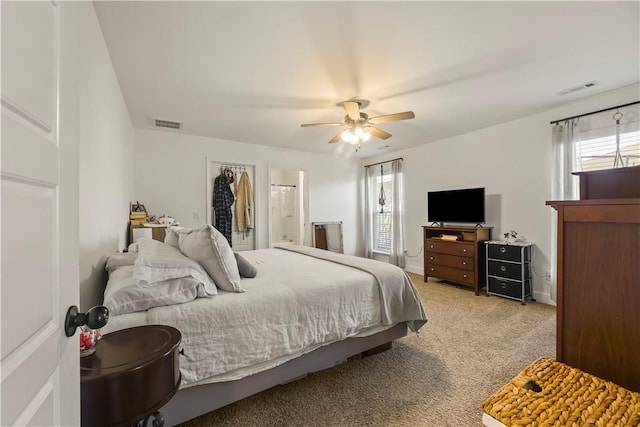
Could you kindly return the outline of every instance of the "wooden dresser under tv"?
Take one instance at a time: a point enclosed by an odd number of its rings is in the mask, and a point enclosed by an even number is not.
[[[557,210],[557,360],[636,392],[640,391],[640,179],[640,166],[580,173],[581,200],[563,201],[549,201],[545,203]]]
[[[434,277],[444,281],[468,286],[474,289],[475,294],[479,296],[479,289],[485,286],[485,246],[484,242],[491,239],[491,227],[449,226],[423,226],[424,252],[424,282],[430,277]]]

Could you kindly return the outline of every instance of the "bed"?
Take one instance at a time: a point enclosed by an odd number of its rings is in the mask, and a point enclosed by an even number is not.
[[[114,302],[117,290],[156,291],[156,286],[145,282],[137,270],[142,259],[149,260],[142,249],[139,254],[123,254],[108,260],[109,281],[105,290],[105,305],[115,307],[103,333],[146,324],[166,324],[176,327],[182,334],[180,365],[182,376],[181,389],[161,410],[167,425],[175,425],[272,387],[336,365],[355,355],[388,347],[390,342],[406,335],[409,329],[416,332],[426,323],[427,318],[416,289],[402,270],[389,264],[308,247],[288,245],[283,247],[242,252],[240,256],[234,254],[241,270],[248,265],[254,267],[255,277],[243,277],[232,287],[215,282],[215,289],[204,283],[176,303],[163,300],[153,306],[123,310]],[[153,253],[169,251],[169,244],[142,242],[140,249],[153,247]],[[157,292],[173,293],[175,288],[158,288]]]

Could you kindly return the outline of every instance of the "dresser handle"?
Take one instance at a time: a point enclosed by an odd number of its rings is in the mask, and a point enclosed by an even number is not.
[[[501,264],[500,269],[503,273],[504,272],[506,271],[506,267],[502,265]]]
[[[464,262],[463,260],[462,265],[466,265],[467,264],[465,260]]]
[[[435,247],[432,245],[430,245],[430,248],[432,249]]]
[[[430,256],[429,259],[432,260],[435,258],[432,256]]]
[[[467,274],[463,274],[463,278],[467,278]]]
[[[501,253],[505,253],[506,252],[506,248],[504,247],[500,247],[500,251]]]
[[[464,250],[463,248],[463,252],[467,252],[467,251],[466,247]]]
[[[502,282],[501,281],[500,285],[502,289],[506,289],[507,287],[506,283]]]
[[[430,271],[434,271],[434,268],[431,268]]]

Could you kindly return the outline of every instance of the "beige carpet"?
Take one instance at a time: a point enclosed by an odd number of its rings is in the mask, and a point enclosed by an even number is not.
[[[281,385],[183,424],[182,427],[263,426],[449,426],[455,427],[482,426],[480,403],[529,364],[540,356],[555,357],[556,307],[529,302],[523,307],[519,302],[498,297],[475,296],[470,289],[432,282],[424,283],[421,276],[410,274],[419,291],[429,319],[418,335],[412,333],[395,343],[391,350],[364,359],[352,361],[286,385]]]

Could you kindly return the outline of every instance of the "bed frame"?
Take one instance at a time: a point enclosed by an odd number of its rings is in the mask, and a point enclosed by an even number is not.
[[[238,380],[195,386],[179,390],[176,394],[160,411],[164,418],[166,426],[173,426],[217,409],[278,385],[293,381],[304,377],[308,374],[330,368],[344,362],[351,357],[362,354],[367,355],[374,354],[380,350],[389,349],[392,341],[407,335],[407,327],[404,321],[391,328],[367,337],[353,337],[321,347],[311,352],[273,368]]]

